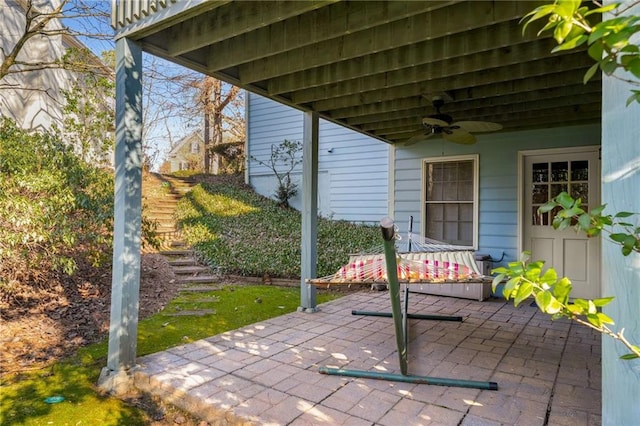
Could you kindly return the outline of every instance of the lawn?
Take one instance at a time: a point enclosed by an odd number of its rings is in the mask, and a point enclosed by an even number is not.
[[[106,365],[107,341],[82,348],[76,356],[53,364],[42,370],[24,373],[2,380],[0,399],[0,425],[148,425],[153,420],[148,413],[119,399],[102,395],[97,390],[96,383],[102,368]],[[140,322],[138,333],[138,356],[144,355],[232,330],[270,318],[295,311],[299,305],[299,289],[285,287],[228,285],[219,290],[205,293],[186,293],[173,300],[164,310]],[[182,312],[208,309],[213,312],[200,316],[178,314]],[[319,293],[318,302],[323,303],[337,297],[336,294]],[[63,401],[51,403],[46,402],[52,397],[62,397]],[[174,424],[167,420],[167,424]]]

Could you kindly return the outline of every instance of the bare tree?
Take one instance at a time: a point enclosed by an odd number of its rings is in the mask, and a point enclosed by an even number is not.
[[[243,144],[245,136],[244,113],[244,100],[239,88],[223,82],[215,78],[193,73],[175,75],[172,81],[175,91],[182,93],[182,97],[173,96],[174,99],[184,99],[184,94],[189,93],[194,102],[186,105],[182,103],[171,106],[171,110],[183,119],[188,126],[203,129],[205,145],[204,154],[204,168],[206,173],[218,173],[226,171],[230,168],[237,172],[237,167],[229,167],[228,163],[235,159],[237,164],[237,159],[243,155]]]
[[[49,56],[32,58],[23,54],[30,41],[36,39],[51,39],[59,37],[66,38],[65,42],[75,48],[80,48],[80,45],[71,41],[75,37],[88,37],[105,40],[112,38],[112,33],[107,30],[108,26],[109,12],[100,2],[92,2],[81,0],[57,0],[52,1],[38,0],[3,0],[7,2],[3,8],[24,11],[20,16],[20,22],[10,20],[12,15],[4,11],[3,24],[2,39],[14,41],[7,46],[0,45],[1,62],[0,67],[0,81],[10,74],[30,72],[53,68],[63,68],[81,71],[97,71],[104,72],[105,66],[98,60],[93,61],[79,60],[77,55]],[[69,22],[75,22],[73,27],[64,24]]]
[[[87,0],[0,0],[0,81],[0,114],[12,119],[23,128],[48,131],[63,125],[65,102],[69,100],[62,94],[73,89],[74,83],[89,75],[100,75],[113,79],[113,69],[107,66],[82,43],[78,37],[88,40],[106,40],[112,37],[108,21],[108,4]]]

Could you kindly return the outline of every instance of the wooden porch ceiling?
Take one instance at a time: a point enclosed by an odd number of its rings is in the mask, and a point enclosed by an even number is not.
[[[317,111],[322,117],[391,143],[403,142],[421,129],[421,118],[434,112],[431,103],[434,96],[444,97],[445,104],[441,111],[452,116],[454,120],[481,120],[502,123],[505,131],[598,122],[601,114],[601,83],[599,75],[586,85],[582,84],[583,75],[592,62],[584,52],[549,53],[555,45],[551,39],[537,39],[533,27],[523,37],[520,19],[542,2],[515,1],[205,1],[168,3],[162,17],[140,13],[129,22],[120,19],[119,33],[140,42],[145,51],[298,108]],[[116,7],[127,7],[127,0],[120,0]],[[122,11],[114,10],[114,16],[123,16]]]

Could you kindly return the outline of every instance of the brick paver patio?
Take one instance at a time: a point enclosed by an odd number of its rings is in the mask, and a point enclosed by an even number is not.
[[[319,367],[325,366],[400,374],[393,324],[391,318],[351,315],[351,310],[390,311],[389,292],[362,291],[319,306],[320,311],[312,314],[296,312],[141,358],[135,376],[135,385],[216,424],[304,425],[600,425],[601,387],[600,334],[565,320],[553,321],[529,304],[515,308],[501,299],[490,299],[483,302],[411,293],[410,313],[460,315],[464,322],[410,320],[409,374],[414,375],[498,382],[498,391],[394,382],[320,374]]]

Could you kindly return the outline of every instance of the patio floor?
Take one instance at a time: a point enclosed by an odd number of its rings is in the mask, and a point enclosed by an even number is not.
[[[323,425],[599,425],[601,421],[601,342],[599,333],[565,320],[553,321],[528,304],[516,308],[502,299],[490,299],[483,302],[411,293],[410,313],[460,315],[464,322],[409,320],[410,339],[408,348],[409,374],[414,375],[498,382],[498,391],[404,383],[321,374],[318,367],[326,366],[401,374],[392,318],[350,315],[352,310],[390,311],[389,293],[364,290],[319,306],[319,313],[296,312],[138,359],[140,366],[134,375],[137,388],[153,393],[215,425],[236,424],[274,425]]]

